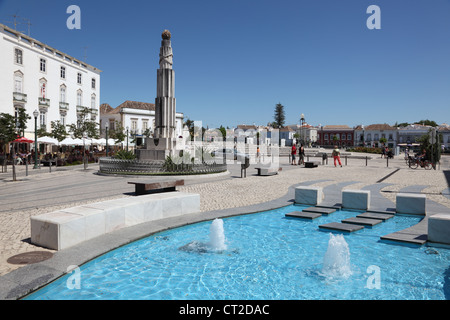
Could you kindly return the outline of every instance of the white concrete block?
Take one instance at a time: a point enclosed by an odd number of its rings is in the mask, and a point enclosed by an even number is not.
[[[178,192],[169,192],[167,193],[152,194],[136,197],[130,197],[100,202],[71,208],[31,217],[31,242],[54,250],[61,250],[101,235],[123,228],[150,221],[192,213],[200,212],[200,195]]]
[[[301,204],[312,205],[316,205],[321,203],[324,197],[322,189],[322,187],[321,187],[300,186],[295,188],[295,203]]]
[[[442,213],[433,215],[428,218],[428,241],[436,243],[446,244],[450,245],[450,214],[446,213]]]
[[[396,213],[412,214],[425,215],[426,213],[426,195],[422,194],[413,194],[399,193],[396,197]]]
[[[32,217],[31,220],[31,238],[32,242],[51,249],[58,250],[64,249],[71,243],[71,239],[64,239],[67,237],[73,238],[74,241],[84,241],[85,237],[85,233],[83,227],[84,221],[82,221],[83,216],[66,212],[58,211]]]
[[[359,210],[365,210],[369,209],[370,205],[370,191],[366,190],[343,190],[342,193],[342,206],[343,208]]]

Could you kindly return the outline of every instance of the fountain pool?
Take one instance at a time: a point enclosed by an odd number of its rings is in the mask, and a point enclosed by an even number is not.
[[[356,216],[360,212],[340,211],[310,221],[285,217],[286,212],[299,211],[304,207],[292,205],[275,210],[199,223],[158,233],[102,255],[80,267],[78,289],[70,285],[75,273],[67,274],[28,296],[24,299],[232,299],[242,300],[297,299],[379,299],[394,300],[450,299],[450,250],[446,249],[393,244],[380,241],[380,236],[406,228],[419,222],[421,218],[409,216],[397,216],[373,227],[342,235],[319,230],[318,225]]]

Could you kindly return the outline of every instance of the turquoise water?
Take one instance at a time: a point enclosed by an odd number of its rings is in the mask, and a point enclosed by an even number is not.
[[[222,219],[227,248],[222,251],[207,250],[211,222],[204,222],[159,233],[117,249],[81,266],[78,281],[79,289],[73,286],[74,272],[58,279],[40,290],[30,295],[25,299],[232,299],[243,300],[262,299],[266,300],[305,299],[418,299],[450,299],[450,250],[437,248],[401,245],[380,241],[380,236],[404,229],[419,222],[420,218],[408,216],[397,216],[378,225],[349,234],[343,234],[348,247],[351,275],[341,276],[324,273],[322,269],[331,233],[319,230],[318,225],[355,216],[360,212],[338,211],[328,216],[323,216],[312,221],[285,217],[287,212],[300,211],[304,207],[291,205],[283,208],[260,213]],[[179,248],[191,248],[197,250],[183,250]]]

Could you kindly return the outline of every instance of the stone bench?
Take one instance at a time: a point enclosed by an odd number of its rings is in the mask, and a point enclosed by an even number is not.
[[[396,197],[396,213],[410,214],[425,215],[426,213],[426,195],[422,194],[416,194],[398,193]]]
[[[280,167],[255,167],[259,176],[263,176],[274,175],[279,174],[277,173],[283,169]]]
[[[305,168],[310,168],[319,167],[317,166],[321,163],[318,161],[306,161],[304,164]]]
[[[134,184],[135,186],[135,191],[136,195],[143,195],[149,193],[155,193],[172,191],[176,191],[176,186],[183,186],[184,184],[184,180],[176,180],[174,181],[151,182],[128,182],[128,184]]]
[[[321,203],[324,197],[324,195],[321,187],[300,186],[295,188],[295,203],[301,204],[312,205],[317,205]]]
[[[368,210],[370,206],[370,191],[364,190],[343,190],[342,193],[342,206],[343,208],[359,210]]]
[[[434,214],[428,218],[428,232],[427,241],[435,243],[445,244],[450,245],[450,214],[444,213]]]
[[[69,208],[31,217],[31,243],[55,250],[61,250],[102,235],[124,228],[146,222],[193,213],[200,212],[200,196],[196,194],[179,192],[170,192],[145,195],[137,197],[129,197],[111,200]]]

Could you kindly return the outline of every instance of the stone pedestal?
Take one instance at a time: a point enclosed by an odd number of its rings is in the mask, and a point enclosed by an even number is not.
[[[145,149],[138,149],[136,153],[139,160],[165,160],[167,156],[173,156],[175,151],[176,143],[176,139],[170,138],[147,138],[145,144]]]

